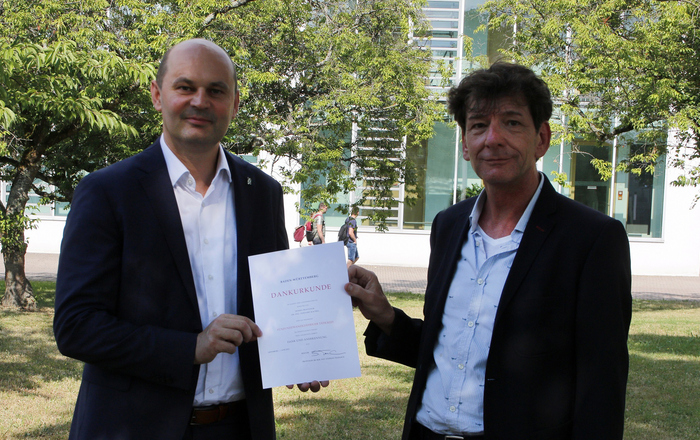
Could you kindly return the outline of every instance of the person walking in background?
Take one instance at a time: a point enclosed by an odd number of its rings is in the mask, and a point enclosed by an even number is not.
[[[366,353],[416,368],[404,424],[402,440],[471,439],[621,440],[624,431],[626,385],[629,365],[627,341],[631,317],[631,273],[629,245],[625,228],[620,222],[557,193],[545,175],[537,171],[536,163],[547,151],[552,136],[549,124],[553,106],[548,87],[531,69],[514,64],[499,63],[466,76],[448,95],[448,107],[462,131],[462,152],[486,187],[479,195],[454,205],[435,216],[431,231],[431,248],[423,319],[413,319],[389,304],[374,273],[355,265],[348,267],[350,283],[345,287],[364,316],[371,321],[365,333]]]
[[[239,101],[235,67],[227,52],[209,40],[195,39],[177,44],[166,52],[151,88],[152,104],[162,115],[163,134],[154,144],[135,156],[84,177],[76,189],[65,227],[57,275],[54,332],[60,353],[85,362],[82,381],[71,426],[70,439],[128,439],[173,440],[188,439],[275,440],[275,425],[271,389],[263,390],[256,339],[262,336],[259,326],[255,325],[247,256],[287,249],[281,185],[263,172],[223,149],[220,142],[238,111]],[[318,391],[321,383],[300,384],[300,389]]]
[[[359,255],[357,248],[357,231],[358,227],[356,218],[359,214],[359,207],[353,207],[350,215],[345,221],[347,228],[347,236],[348,238],[346,243],[348,259],[347,264],[348,267],[352,265],[358,261]]]
[[[312,240],[310,244],[315,245],[322,244],[326,243],[325,234],[325,220],[324,215],[327,210],[327,205],[324,203],[320,203],[318,211],[312,216]]]

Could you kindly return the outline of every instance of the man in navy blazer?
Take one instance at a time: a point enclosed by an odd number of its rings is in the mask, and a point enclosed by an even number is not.
[[[423,319],[412,319],[403,312],[390,306],[374,273],[352,265],[347,290],[370,323],[365,335],[367,353],[416,368],[402,439],[571,440],[622,440],[628,367],[627,339],[631,316],[631,273],[628,238],[622,223],[558,194],[544,175],[537,171],[535,162],[547,152],[551,135],[548,121],[553,107],[548,88],[530,69],[516,65],[499,63],[471,74],[449,93],[448,104],[462,130],[463,154],[484,182],[485,190],[478,196],[454,205],[437,215],[431,229],[431,251]]]
[[[210,41],[196,39],[181,43],[168,50],[151,88],[153,104],[163,117],[163,136],[140,154],[86,176],[77,187],[65,228],[58,270],[54,330],[60,352],[86,363],[71,428],[70,439],[275,439],[272,391],[263,389],[256,340],[262,333],[255,323],[248,267],[248,256],[288,248],[280,184],[259,170],[225,151],[219,144],[237,111],[239,101],[235,68],[227,53]],[[318,390],[319,383],[299,385],[301,390]]]

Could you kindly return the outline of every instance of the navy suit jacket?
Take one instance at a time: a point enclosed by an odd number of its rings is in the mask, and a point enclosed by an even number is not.
[[[484,428],[486,440],[593,440],[622,440],[628,367],[627,339],[631,316],[631,275],[628,238],[620,222],[556,193],[549,181],[545,180],[506,281],[497,311],[487,363],[484,398]],[[475,202],[473,198],[454,205],[436,216],[431,233],[431,251],[423,320],[410,318],[399,310],[390,337],[371,323],[365,334],[368,354],[399,362],[416,368],[404,426],[403,439],[408,439],[420,404],[429,372],[434,365],[433,350],[440,331],[446,297],[470,226],[469,217]]]
[[[189,422],[199,368],[193,364],[197,335],[202,329],[194,283],[178,208],[159,141],[130,158],[86,176],[77,187],[65,228],[57,277],[54,329],[57,344],[61,353],[86,362],[71,429],[70,439],[181,439]],[[254,319],[247,256],[288,248],[280,185],[257,168],[227,153],[227,158],[232,174],[237,232],[238,278],[238,314]],[[239,347],[240,361],[253,436],[257,439],[275,439],[272,391],[262,389],[257,343],[247,343]]]

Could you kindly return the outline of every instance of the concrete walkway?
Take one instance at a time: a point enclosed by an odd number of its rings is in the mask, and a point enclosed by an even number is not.
[[[640,299],[691,300],[700,300],[700,277],[648,276],[633,276],[632,289],[633,297]],[[411,267],[366,265],[366,268],[376,273],[386,292],[401,291],[417,293],[424,293],[427,276],[427,269]],[[26,272],[29,280],[55,280],[58,263],[58,254],[46,254],[32,253],[26,255]],[[4,265],[0,257],[0,270],[4,271]]]
[[[700,277],[648,276],[633,276],[632,285],[633,298],[642,299],[688,300],[700,300]],[[400,291],[418,293],[424,293],[427,277],[427,269],[421,268],[386,266],[375,266],[367,265],[366,268],[376,273],[385,291]]]

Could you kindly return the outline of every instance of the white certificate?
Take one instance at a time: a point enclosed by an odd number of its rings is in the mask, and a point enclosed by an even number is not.
[[[256,322],[264,334],[258,340],[261,370],[264,388],[322,380],[333,380],[361,376],[351,299],[344,289],[348,279],[343,242],[329,243],[258,255],[249,257],[251,283]]]

